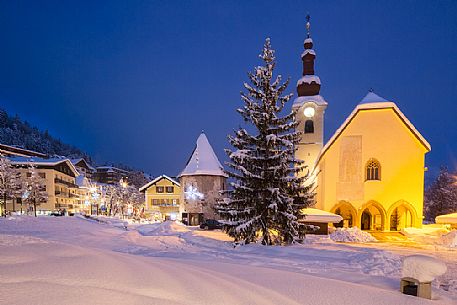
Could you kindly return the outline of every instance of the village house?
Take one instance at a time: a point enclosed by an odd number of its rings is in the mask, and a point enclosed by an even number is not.
[[[146,213],[149,213],[152,219],[164,221],[167,220],[176,220],[178,216],[181,197],[181,187],[180,183],[166,175],[162,175],[157,177],[139,189],[140,192],[144,193],[145,197],[145,201],[144,205]]]

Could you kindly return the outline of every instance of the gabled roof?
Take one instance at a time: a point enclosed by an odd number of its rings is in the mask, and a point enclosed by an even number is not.
[[[0,143],[0,153],[5,155],[22,156],[26,157],[29,156],[34,156],[44,158],[48,157],[47,156],[46,154],[26,149],[9,145],[3,144]]]
[[[389,101],[383,98],[376,94],[372,91],[370,90],[367,94],[361,101],[359,104],[375,103],[384,102],[389,102]]]
[[[228,177],[224,171],[222,166],[214,152],[205,134],[201,133],[197,140],[196,146],[185,168],[178,177],[184,176],[197,175],[204,175],[219,176]]]
[[[55,166],[61,163],[66,163],[70,168],[73,172],[76,178],[79,174],[79,173],[73,164],[69,159],[65,158],[52,158],[46,159],[35,157],[9,157],[10,160],[13,165],[25,165],[32,164],[35,166]]]
[[[157,177],[140,188],[139,191],[142,192],[149,188],[149,187],[153,185],[159,181],[163,179],[167,179],[168,180],[174,184],[178,186],[180,186],[180,183],[166,175],[162,175]]]
[[[74,165],[76,166],[78,163],[82,161],[84,164],[85,162],[86,167],[90,169],[91,170],[95,171],[96,169],[92,166],[83,158],[78,158],[76,159],[72,159],[70,160],[73,164]]]
[[[338,138],[360,111],[367,111],[375,109],[392,109],[395,113],[408,128],[412,133],[426,149],[428,153],[431,149],[431,146],[413,125],[400,110],[395,103],[389,101],[377,95],[372,92],[369,92],[356,107],[349,116],[337,130],[323,148],[316,161],[316,166],[320,160],[330,147]]]

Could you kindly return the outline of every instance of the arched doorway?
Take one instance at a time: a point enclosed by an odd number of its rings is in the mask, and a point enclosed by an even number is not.
[[[334,224],[335,227],[344,227],[348,228],[349,227],[356,226],[356,216],[357,214],[355,209],[350,203],[346,202],[340,202],[340,203],[334,206],[330,211],[338,215],[342,216],[343,220],[339,223],[338,224]]]
[[[370,201],[362,207],[361,212],[359,216],[361,227],[359,227],[363,230],[378,231],[383,231],[385,227],[386,219],[386,213],[383,207],[378,203],[374,201]]]
[[[361,230],[371,230],[371,222],[372,216],[370,212],[369,213],[369,209],[365,209],[362,214],[361,219]]]
[[[412,227],[416,227],[417,217],[417,213],[412,205],[405,201],[400,201],[392,205],[389,209],[389,215],[390,224],[389,229],[392,231],[400,231],[405,228]]]

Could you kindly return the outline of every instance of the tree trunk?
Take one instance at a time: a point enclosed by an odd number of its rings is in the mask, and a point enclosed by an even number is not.
[[[34,216],[37,217],[36,208],[37,204],[36,206],[36,199],[33,200],[34,212]]]
[[[15,210],[15,203],[16,199],[15,196],[12,200],[13,208],[13,212],[17,212]]]

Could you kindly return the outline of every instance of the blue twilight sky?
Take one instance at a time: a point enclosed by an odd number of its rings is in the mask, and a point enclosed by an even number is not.
[[[156,175],[163,173],[175,175],[184,167],[200,131],[204,129],[219,158],[224,159],[223,149],[227,146],[226,136],[242,122],[234,110],[241,105],[239,94],[247,72],[259,63],[257,56],[266,37],[270,37],[277,56],[277,73],[291,77],[290,92],[295,92],[295,84],[301,73],[301,55],[305,33],[305,14],[310,11],[313,37],[317,54],[316,71],[322,82],[321,94],[329,101],[325,124],[326,140],[335,131],[371,87],[381,96],[393,100],[433,146],[425,161],[433,173],[442,163],[457,169],[457,1],[123,1],[38,1],[0,0],[0,106],[68,143],[74,144],[101,161],[122,162]]]

